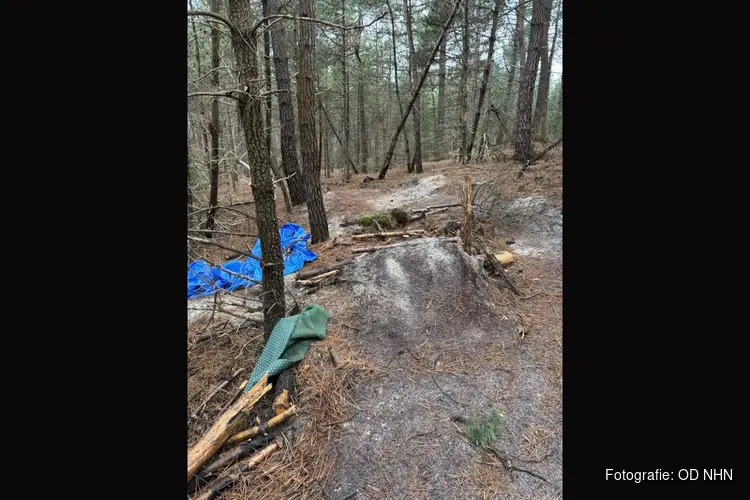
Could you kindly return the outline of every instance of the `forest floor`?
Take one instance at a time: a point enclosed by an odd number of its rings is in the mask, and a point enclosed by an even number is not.
[[[518,164],[505,163],[458,167],[451,161],[425,163],[423,174],[416,176],[392,167],[385,181],[362,182],[367,174],[353,175],[350,182],[324,181],[324,189],[331,241],[311,246],[320,256],[304,270],[352,260],[336,278],[309,295],[301,292],[290,275],[286,280],[300,305],[319,303],[331,313],[326,340],[314,343],[296,370],[296,399],[302,411],[285,434],[288,444],[224,494],[226,498],[463,498],[554,499],[562,496],[562,153],[556,149],[517,179]],[[252,368],[263,346],[261,329],[241,327],[235,316],[203,313],[192,312],[188,338],[204,331],[222,330],[216,339],[190,346],[188,382],[189,445],[201,435],[231,399]],[[352,255],[351,248],[396,243],[404,238],[352,240],[351,234],[364,231],[358,225],[342,227],[341,222],[397,207],[405,210],[461,202],[465,174],[471,176],[475,201],[475,234],[491,252],[512,251],[516,261],[505,271],[522,293],[518,297],[484,269],[482,255],[466,255],[459,244],[440,237],[453,236],[464,217],[458,206],[410,223],[405,229],[424,229],[425,238],[410,238],[403,246]],[[483,447],[473,445],[467,437],[466,420],[477,419],[494,409],[503,415],[498,440]],[[213,387],[240,369],[244,370],[194,418],[190,418]],[[309,229],[305,207],[296,207],[292,213],[279,216]],[[224,224],[253,233],[252,223],[230,214]],[[215,263],[225,261],[231,252],[207,247],[201,251]],[[227,246],[240,249],[253,242],[237,235],[220,240]],[[241,178],[233,202],[249,199],[249,190]],[[251,213],[252,204],[233,207]],[[197,299],[209,307],[215,298]],[[279,214],[283,214],[283,203],[278,193]]]

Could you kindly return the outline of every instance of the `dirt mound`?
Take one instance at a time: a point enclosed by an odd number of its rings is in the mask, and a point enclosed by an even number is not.
[[[505,408],[499,394],[508,393],[515,380],[514,370],[520,360],[514,358],[518,336],[513,323],[491,299],[492,290],[481,270],[481,260],[467,256],[455,242],[433,238],[426,239],[362,255],[347,272],[360,330],[347,335],[347,342],[371,360],[382,376],[356,385],[352,393],[356,410],[352,418],[343,424],[341,433],[332,446],[333,474],[326,488],[329,498],[340,498],[354,492],[379,498],[469,498],[480,494],[481,489],[471,477],[478,459],[488,461],[486,453],[476,450],[458,431],[451,417],[476,415],[497,407],[507,415],[509,428],[521,429],[538,399],[524,394],[530,391],[538,395],[540,380],[525,380],[523,396],[527,408]],[[507,477],[499,466],[494,472],[497,478],[505,478],[504,495],[509,498],[542,498],[553,493],[554,488],[532,477]]]

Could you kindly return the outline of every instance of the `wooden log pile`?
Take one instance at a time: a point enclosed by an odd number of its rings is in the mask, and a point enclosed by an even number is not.
[[[268,378],[265,374],[262,379],[247,392],[241,394],[216,420],[210,428],[188,451],[188,491],[193,493],[192,500],[208,500],[214,498],[223,490],[229,487],[243,475],[248,473],[275,452],[283,447],[284,442],[280,435],[282,424],[299,414],[299,406],[289,403],[289,388],[281,385],[292,383],[293,379],[283,381],[280,374],[273,409],[275,414],[264,422],[243,431],[250,412],[266,393],[272,389],[272,384],[268,383]],[[233,466],[219,477],[213,477],[229,466]],[[224,452],[214,457],[224,447]]]

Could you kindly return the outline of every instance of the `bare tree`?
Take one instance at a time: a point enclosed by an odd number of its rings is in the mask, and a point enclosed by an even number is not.
[[[444,38],[440,46],[438,60],[439,67],[438,72],[438,97],[437,110],[436,145],[438,154],[443,154],[445,150],[443,145],[444,141],[445,105],[446,66],[446,39]]]
[[[358,129],[357,156],[362,173],[367,173],[367,165],[369,153],[368,149],[368,137],[366,133],[365,100],[365,74],[363,61],[360,55],[361,40],[364,29],[357,29],[354,47],[356,58],[358,62],[358,85],[357,90],[358,98]],[[360,5],[359,10],[358,24],[362,26],[363,22],[362,10]]]
[[[419,173],[423,173],[422,156],[421,133],[421,111],[420,98],[415,101],[412,116],[414,129],[415,147],[414,157],[410,164],[409,171]],[[412,28],[412,22],[411,7],[408,0],[403,0],[409,53],[409,79],[410,87],[413,92],[414,83],[417,77],[418,67],[414,46],[414,40]]]
[[[440,36],[425,64],[418,84],[414,91],[406,110],[402,115],[400,122],[396,130],[391,139],[389,148],[385,156],[383,166],[379,172],[378,179],[382,180],[386,176],[398,137],[404,126],[407,118],[416,100],[419,96],[421,89],[425,81],[432,62],[436,55],[449,27],[453,20],[460,4],[462,0],[456,0],[450,15],[442,29]]]
[[[272,23],[270,28],[277,87],[277,95],[281,133],[281,147],[282,169],[287,179],[292,205],[299,205],[305,202],[305,197],[303,183],[299,172],[296,136],[296,124],[294,115],[287,50],[286,45],[284,23],[278,21]],[[284,14],[278,4],[278,0],[268,0],[268,9],[271,14]]]
[[[395,22],[393,12],[389,0],[386,0],[386,4],[389,11],[391,24],[392,46],[392,55],[393,61],[396,98],[399,108],[399,112],[402,116],[404,113],[400,95],[399,86],[398,68],[396,48],[396,37]],[[411,172],[411,165],[410,161],[411,157],[410,147],[408,135],[404,133],[404,145],[408,171]]]
[[[342,76],[342,100],[341,129],[344,136],[343,147],[348,153],[350,148],[349,99],[349,78],[347,68],[347,31],[342,29],[341,32],[341,54]],[[347,182],[350,178],[349,165],[349,155],[347,153],[343,159],[343,166],[344,178]],[[342,24],[346,24],[346,5],[345,0],[341,0],[341,12]]]
[[[256,221],[261,242],[263,303],[265,334],[268,338],[274,326],[285,315],[285,303],[283,273],[283,262],[277,221],[273,182],[271,176],[268,153],[265,142],[260,94],[262,81],[259,77],[256,61],[257,42],[251,32],[252,27],[249,1],[243,0],[229,0],[229,18],[234,27],[232,31],[232,45],[234,50],[240,86],[245,91],[236,94],[238,112],[244,132],[248,154],[253,196],[256,208]]]
[[[464,12],[462,36],[462,66],[459,96],[461,111],[461,135],[460,162],[465,163],[468,149],[468,93],[469,53],[469,0],[464,0]]]
[[[315,96],[314,77],[315,26],[313,21],[299,21],[299,58],[297,84],[297,94],[302,166],[306,190],[306,197],[312,244],[329,239],[328,225],[320,182],[320,166],[316,149],[314,105]],[[315,18],[314,0],[299,0],[299,13],[301,17]]]
[[[488,53],[479,94],[478,102],[471,130],[471,134],[466,155],[467,162],[471,159],[472,151],[478,127],[484,100],[488,86],[493,62],[495,39],[500,10],[504,4],[504,0],[495,0],[494,8],[492,16],[492,23],[489,42]]]
[[[533,92],[540,56],[544,23],[543,19],[548,19],[548,0],[533,0],[530,38],[527,56],[521,79],[517,104],[516,125],[514,136],[514,159],[523,162],[530,160],[533,156],[533,149],[531,131],[531,119]]]

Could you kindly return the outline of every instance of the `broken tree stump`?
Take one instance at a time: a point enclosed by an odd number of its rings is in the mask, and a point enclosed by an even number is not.
[[[198,470],[224,443],[237,429],[244,422],[244,417],[263,395],[271,389],[271,384],[267,384],[267,373],[254,387],[240,397],[227,411],[223,413],[197,443],[188,450],[188,468],[187,481],[190,482],[191,478]]]
[[[464,194],[464,221],[461,234],[463,242],[463,248],[466,253],[471,255],[472,249],[472,240],[473,218],[471,199],[471,180],[470,175],[465,175],[465,183],[463,192]]]

